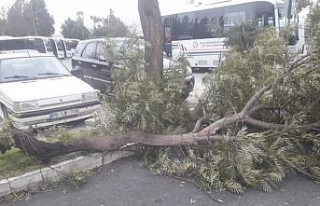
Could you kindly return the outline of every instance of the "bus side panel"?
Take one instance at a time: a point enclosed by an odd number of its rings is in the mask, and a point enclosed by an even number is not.
[[[224,53],[230,51],[225,45],[225,38],[210,38],[208,39],[201,39],[174,41],[172,43],[172,55],[173,59],[178,59],[182,55],[187,58],[192,68],[215,68],[219,66],[221,62]]]

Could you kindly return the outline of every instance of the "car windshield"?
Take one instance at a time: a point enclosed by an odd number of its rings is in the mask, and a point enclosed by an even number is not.
[[[53,77],[67,76],[71,75],[62,63],[54,57],[32,57],[30,58],[16,58],[6,59],[0,60],[0,83],[10,82],[17,81],[22,81],[36,79],[50,78]]]

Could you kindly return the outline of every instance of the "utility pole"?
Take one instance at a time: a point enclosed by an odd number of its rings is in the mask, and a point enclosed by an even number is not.
[[[37,36],[37,30],[36,26],[35,17],[33,10],[32,4],[30,1],[31,15],[32,13],[33,24],[34,28],[35,36]]]

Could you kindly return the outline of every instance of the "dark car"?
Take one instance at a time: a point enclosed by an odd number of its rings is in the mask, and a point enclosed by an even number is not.
[[[105,57],[105,39],[92,39],[79,42],[74,54],[72,58],[72,74],[76,76],[89,84],[96,89],[101,91],[103,93],[108,94],[112,93],[112,88],[111,67],[112,67],[110,63],[106,61]],[[185,83],[186,83],[186,87],[183,89],[182,94],[184,98],[188,97],[190,92],[193,91],[195,80],[191,68],[187,68]],[[170,69],[170,65],[171,60],[164,58],[164,70]]]

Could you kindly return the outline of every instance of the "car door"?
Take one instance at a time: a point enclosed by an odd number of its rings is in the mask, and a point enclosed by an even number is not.
[[[100,91],[101,91],[104,93],[109,94],[111,93],[113,88],[112,83],[113,83],[112,78],[112,73],[110,64],[106,61],[106,51],[104,42],[99,42],[97,43],[96,56],[96,63],[93,69],[95,70],[96,77],[96,83],[98,86]]]
[[[97,76],[95,67],[96,67],[96,42],[89,42],[89,43],[85,45],[84,49],[82,51],[79,55],[79,57],[76,57],[73,59],[74,63],[73,67],[74,66],[76,65],[81,71],[82,72],[83,80],[89,84],[96,89],[99,89],[99,87],[96,82],[95,77]]]

